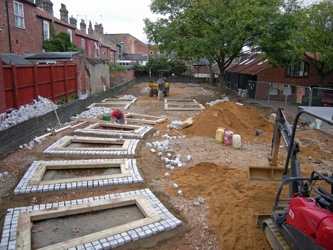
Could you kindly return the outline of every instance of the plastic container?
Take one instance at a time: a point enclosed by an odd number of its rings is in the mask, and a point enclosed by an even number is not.
[[[221,127],[220,127],[216,130],[215,141],[218,143],[223,143],[225,129]]]
[[[234,134],[232,137],[232,146],[235,148],[240,148],[241,146],[241,136],[237,134]]]
[[[323,121],[319,119],[315,119],[315,127],[313,128],[320,130],[321,128],[322,122]]]
[[[224,134],[224,144],[227,145],[232,145],[232,141],[233,133],[232,131],[226,131]]]
[[[106,121],[110,121],[110,115],[103,115],[103,118],[102,119]]]

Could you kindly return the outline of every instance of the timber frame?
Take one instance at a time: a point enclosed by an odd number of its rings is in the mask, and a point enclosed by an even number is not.
[[[80,204],[78,204],[43,210],[20,213],[18,219],[16,249],[21,250],[31,250],[31,233],[32,223],[36,221],[62,217],[65,216],[80,214],[97,211],[132,205],[137,205],[141,211],[145,218],[135,221],[100,231],[77,238],[69,240],[38,249],[43,250],[51,250],[66,249],[91,242],[99,239],[117,234],[153,223],[163,220],[143,195],[139,194],[140,195],[135,195],[112,199],[96,201]]]
[[[123,136],[128,137],[143,138],[146,133],[153,129],[152,127],[148,127],[136,125],[118,124],[113,123],[109,122],[108,123],[104,122],[100,122],[89,125],[87,128],[79,129],[74,131],[75,134],[81,134],[97,136]],[[103,128],[108,128],[106,129]]]
[[[205,109],[203,105],[199,103],[194,99],[164,99],[164,110],[169,111],[200,111]]]
[[[67,163],[61,163],[45,162],[40,164],[28,182],[28,185],[32,186],[33,185],[53,185],[58,184],[78,182],[91,181],[91,180],[96,181],[106,179],[118,178],[122,178],[131,176],[128,165],[127,161],[106,161],[102,162],[94,162],[96,163],[88,162],[80,162],[70,165]],[[44,175],[47,170],[55,170],[78,169],[95,169],[97,168],[101,168],[105,169],[110,168],[120,168],[120,174],[105,175],[82,177],[71,178],[65,179],[60,179],[43,181],[42,179]]]
[[[167,117],[163,116],[153,116],[141,114],[133,113],[128,113],[127,115],[126,113],[126,117],[129,122],[135,123],[146,124],[155,125],[167,121]]]
[[[110,98],[106,98],[108,99],[104,99],[102,102],[98,103],[94,103],[86,108],[87,109],[89,109],[96,106],[109,107],[107,108],[115,109],[120,108],[118,109],[123,109],[127,110],[131,105],[135,103],[137,99],[122,99]]]
[[[100,140],[100,138],[91,138],[77,137],[73,136],[75,137],[70,137],[60,142],[58,146],[54,148],[54,150],[73,151],[71,150],[78,151],[86,150],[99,151],[123,151],[128,150],[129,144],[129,140],[112,139],[112,138],[105,140]],[[77,148],[68,148],[66,147],[72,143],[88,143],[92,144],[96,143],[103,144],[114,144],[118,146],[119,147],[113,148],[91,148],[87,147]]]

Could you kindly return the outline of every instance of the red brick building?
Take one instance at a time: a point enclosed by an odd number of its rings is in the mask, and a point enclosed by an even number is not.
[[[239,62],[231,64],[226,70],[225,77],[225,81],[238,86],[241,89],[247,89],[251,81],[258,83],[264,83],[257,86],[256,98],[260,98],[260,96],[267,96],[267,92],[276,93],[281,93],[275,95],[277,99],[282,92],[284,85],[318,87],[319,75],[317,71],[307,58],[304,57],[303,61],[293,66],[283,67],[281,65],[271,66],[268,60],[262,61],[259,54],[255,53],[251,53],[241,57]],[[333,72],[324,78],[324,87],[333,87]],[[291,91],[295,94],[296,90],[295,88]],[[270,89],[270,85],[267,83],[271,83],[271,91]]]
[[[28,53],[42,51],[43,41],[43,31],[42,20],[37,17],[37,9],[35,4],[30,1],[24,0],[14,0],[9,1],[1,0],[0,3],[0,27],[2,31],[0,33],[0,52],[9,53],[13,52],[22,55]]]
[[[121,63],[121,61],[127,62],[129,61],[133,62],[137,62],[143,65],[144,65],[148,62],[149,58],[149,46],[144,43],[130,34],[126,33],[127,34],[105,34],[105,35],[110,37],[120,44],[121,48],[120,49],[119,58],[120,58],[119,62]]]

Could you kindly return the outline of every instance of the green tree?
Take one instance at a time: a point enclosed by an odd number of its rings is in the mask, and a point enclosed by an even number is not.
[[[113,72],[124,72],[126,73],[128,71],[126,67],[121,65],[118,63],[111,63],[107,64],[109,65],[109,70]]]
[[[215,61],[218,65],[220,70],[220,83],[219,94],[222,94],[222,90],[224,82],[224,72],[234,59],[241,55],[246,47],[255,47],[256,49],[265,51],[267,56],[281,64],[287,64],[294,62],[294,58],[300,53],[300,48],[292,42],[296,40],[295,26],[298,22],[295,22],[296,14],[298,10],[298,5],[297,1],[291,0],[285,4],[283,0],[191,0],[187,1],[175,0],[154,0],[151,5],[151,12],[165,16],[154,22],[145,18],[145,31],[150,41],[159,45],[159,49],[168,53],[175,52],[180,58],[189,59],[199,59],[204,57],[211,61]]]
[[[80,51],[80,50],[77,46],[77,45],[70,41],[70,35],[66,32],[60,32],[59,34],[55,34],[54,32],[53,38],[52,40],[48,40],[44,41],[43,46],[46,52],[61,52],[76,51]]]
[[[304,32],[304,37],[303,46],[304,44],[305,57],[308,58],[311,63],[315,68],[319,75],[319,81],[318,86],[323,88],[323,81],[326,76],[333,71],[333,4],[332,0],[324,0],[324,1],[317,3],[311,5],[305,9],[305,14],[303,30]]]

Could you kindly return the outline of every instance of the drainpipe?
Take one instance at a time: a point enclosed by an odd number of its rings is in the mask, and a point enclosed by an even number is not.
[[[7,17],[8,31],[8,35],[9,43],[10,53],[13,53],[12,48],[11,39],[10,26],[9,15],[8,4],[8,0],[6,0],[6,7]]]

